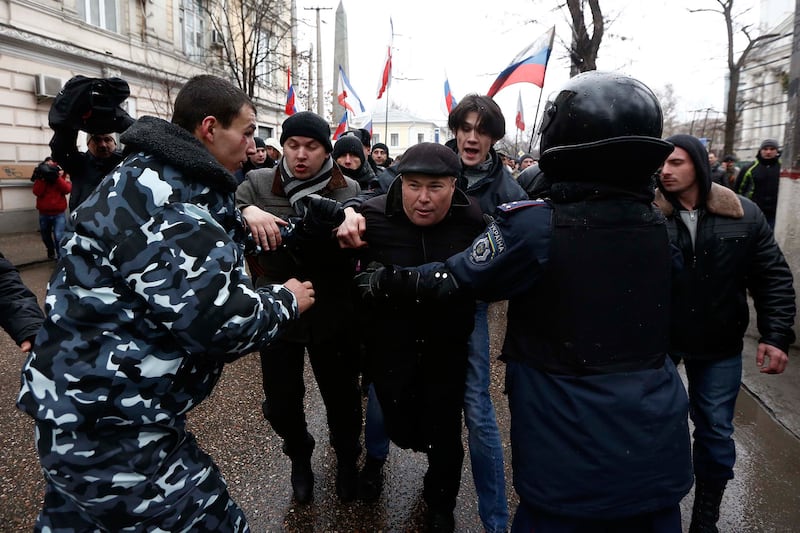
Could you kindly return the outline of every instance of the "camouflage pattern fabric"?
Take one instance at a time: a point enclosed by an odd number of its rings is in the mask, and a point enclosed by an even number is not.
[[[36,420],[39,433],[38,449],[49,487],[42,520],[57,510],[48,508],[60,499],[82,509],[91,516],[111,514],[126,515],[131,519],[161,516],[156,508],[188,497],[215,509],[228,496],[209,457],[201,452],[184,430],[184,415],[211,393],[225,362],[250,352],[277,335],[299,313],[293,294],[279,284],[254,289],[244,270],[241,217],[234,205],[232,178],[188,132],[164,121],[139,119],[126,133],[130,155],[108,176],[72,216],[73,232],[67,236],[64,254],[50,283],[45,303],[47,317],[23,369],[17,406]],[[200,486],[218,486],[219,493],[203,500]],[[110,449],[103,451],[104,436],[108,436]],[[169,150],[161,150],[166,134]]]

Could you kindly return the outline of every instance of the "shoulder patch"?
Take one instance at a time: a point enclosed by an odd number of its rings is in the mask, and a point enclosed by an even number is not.
[[[506,247],[503,237],[496,223],[492,223],[487,228],[483,235],[474,241],[472,249],[470,253],[470,261],[475,264],[481,264],[492,260],[497,255],[505,251]]]
[[[506,213],[515,211],[520,209],[529,207],[546,205],[546,202],[542,200],[525,200],[521,201],[515,201],[502,204],[498,207],[499,211]]]

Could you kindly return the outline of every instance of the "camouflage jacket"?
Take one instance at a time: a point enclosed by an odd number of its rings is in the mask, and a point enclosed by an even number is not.
[[[224,363],[252,350],[278,334],[285,324],[299,315],[295,298],[286,288],[274,284],[255,290],[244,270],[241,217],[234,205],[235,180],[189,132],[162,120],[144,116],[123,135],[127,155],[121,165],[111,172],[72,216],[73,231],[66,238],[65,253],[52,277],[45,303],[47,317],[24,368],[17,406],[40,422],[49,422],[66,430],[84,430],[123,425],[182,424],[184,414],[210,394]]]

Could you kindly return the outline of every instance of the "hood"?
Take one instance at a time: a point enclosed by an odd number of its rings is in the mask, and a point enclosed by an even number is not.
[[[237,187],[237,182],[233,174],[223,167],[201,142],[185,129],[164,120],[150,116],[142,116],[120,136],[120,141],[125,144],[125,155],[138,152],[144,152],[181,171],[186,178],[214,189],[234,193]]]
[[[708,153],[705,147],[700,140],[693,136],[684,134],[678,134],[665,139],[675,146],[683,149],[687,152],[693,163],[695,170],[697,183],[699,184],[699,198],[698,205],[705,205],[707,201],[712,182],[711,175],[711,168],[708,159]],[[660,180],[657,180],[657,185],[662,194],[673,203],[678,201],[674,195],[663,190]]]

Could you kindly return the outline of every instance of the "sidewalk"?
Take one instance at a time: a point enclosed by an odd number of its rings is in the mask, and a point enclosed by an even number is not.
[[[49,261],[47,257],[46,248],[42,242],[38,232],[31,232],[29,233],[0,233],[0,252],[10,261],[19,268],[33,264]]]
[[[789,352],[790,361],[786,371],[780,375],[771,375],[761,374],[755,364],[755,357],[757,346],[757,339],[746,335],[744,340],[743,361],[743,385],[778,423],[800,440],[800,365],[800,348],[793,347]],[[28,233],[0,234],[0,250],[17,268],[48,261],[45,248],[37,232]],[[755,315],[751,311],[751,318]]]

